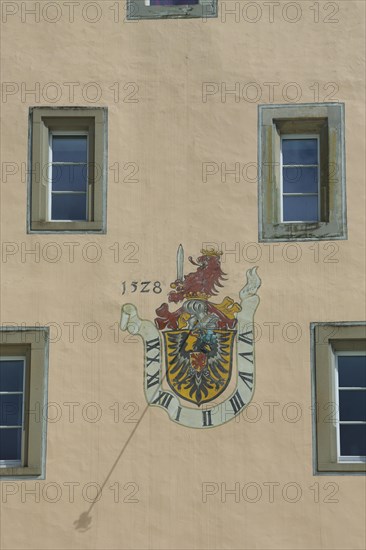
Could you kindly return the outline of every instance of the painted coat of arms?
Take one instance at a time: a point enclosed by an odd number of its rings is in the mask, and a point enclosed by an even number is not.
[[[254,393],[255,375],[254,334],[253,329],[254,315],[260,300],[256,293],[261,283],[255,268],[247,270],[247,282],[239,293],[239,303],[227,296],[219,303],[211,302],[212,297],[216,296],[226,279],[221,266],[221,253],[213,250],[202,250],[196,261],[190,256],[189,261],[196,267],[196,271],[184,276],[184,252],[181,244],[177,253],[177,279],[170,285],[172,290],[168,293],[168,302],[181,306],[171,312],[168,303],[164,303],[157,309],[154,323],[141,319],[134,304],[126,304],[122,307],[120,328],[143,338],[145,350],[144,381],[146,399],[149,404],[164,408],[172,420],[187,427],[208,428],[223,424],[238,415],[250,402]],[[235,386],[225,399],[220,398],[232,381],[236,356]]]

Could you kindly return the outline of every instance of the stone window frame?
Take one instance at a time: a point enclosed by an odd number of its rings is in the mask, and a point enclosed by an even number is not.
[[[208,18],[217,17],[218,13],[218,0],[199,0],[199,4],[195,5],[167,6],[149,6],[145,5],[145,0],[126,0],[127,20],[163,19],[178,18],[188,19],[189,18],[200,18],[204,19]]]
[[[288,241],[341,240],[347,239],[346,199],[345,150],[345,108],[344,103],[317,103],[299,104],[281,104],[259,105],[258,112],[258,148],[259,184],[258,188],[259,204],[259,242]],[[281,171],[280,150],[281,136],[286,134],[317,134],[320,138],[320,167],[321,179],[320,183],[321,219],[316,222],[282,222],[280,217],[281,207]]]
[[[314,475],[366,475],[366,462],[350,462],[338,461],[337,454],[337,431],[336,412],[334,406],[338,400],[335,392],[337,388],[335,376],[336,372],[335,361],[335,352],[340,351],[366,351],[366,321],[356,322],[327,322],[311,323],[310,327],[311,333],[311,365],[312,387],[313,433],[313,463]]]
[[[28,162],[30,167],[28,171],[28,200],[27,233],[106,233],[106,206],[108,162],[107,140],[108,124],[108,112],[106,107],[31,107],[29,111],[29,141]],[[85,221],[51,221],[47,220],[48,206],[48,194],[49,138],[50,132],[59,130],[78,131],[86,131],[89,136],[89,176],[88,180],[89,198],[89,219]]]
[[[26,376],[25,397],[23,450],[22,448],[23,465],[15,467],[0,467],[0,480],[25,478],[34,479],[45,479],[46,459],[47,415],[43,412],[47,404],[48,386],[49,344],[49,328],[41,327],[24,327],[18,328],[5,326],[0,328],[0,356],[24,356],[26,360]]]

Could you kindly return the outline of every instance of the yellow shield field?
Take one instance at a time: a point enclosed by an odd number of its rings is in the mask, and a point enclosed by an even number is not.
[[[164,337],[167,381],[172,390],[180,397],[199,406],[215,399],[225,390],[229,383],[232,371],[232,364],[233,348],[236,330],[208,330],[202,331],[176,330],[163,332]]]

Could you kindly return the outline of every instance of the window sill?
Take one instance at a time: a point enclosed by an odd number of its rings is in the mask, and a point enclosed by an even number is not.
[[[38,479],[45,479],[45,476],[42,476],[42,473],[39,468],[31,467],[26,467],[6,468],[0,468],[0,480],[8,480],[21,478]]]
[[[30,229],[28,233],[78,233],[76,232],[85,233],[94,233],[105,234],[106,230],[102,222],[94,221],[92,222],[32,222]]]
[[[345,226],[341,232],[338,224],[326,222],[320,222],[298,223],[285,222],[283,223],[272,223],[263,224],[263,230],[259,236],[259,242],[288,241],[307,241],[324,240],[347,240],[347,232]]]
[[[320,475],[323,474],[329,474],[329,475],[342,473],[349,474],[366,474],[366,465],[364,462],[354,463],[344,463],[338,462],[334,463],[330,462],[331,463],[319,463],[318,469],[316,473]]]

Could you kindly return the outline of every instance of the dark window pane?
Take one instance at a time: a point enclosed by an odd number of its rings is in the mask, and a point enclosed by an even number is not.
[[[70,220],[75,221],[86,220],[86,194],[59,194],[61,195],[52,194],[52,220]]]
[[[24,362],[21,360],[0,360],[0,391],[23,391],[23,376]]]
[[[361,424],[357,425],[340,425],[340,452],[341,456],[366,456],[366,424]]]
[[[52,162],[87,162],[87,136],[52,136]]]
[[[318,164],[318,152],[317,139],[283,139],[282,143],[283,165],[291,164]]]
[[[166,6],[193,5],[197,5],[199,2],[199,0],[150,0],[150,6]]]
[[[318,169],[314,167],[305,168],[303,167],[298,167],[294,168],[283,168],[283,192],[288,193],[318,193]]]
[[[366,421],[366,390],[339,390],[339,398],[340,420],[343,421]]]
[[[52,165],[52,191],[82,191],[86,192],[87,186],[87,165]]]
[[[316,196],[301,197],[293,196],[283,196],[283,221],[301,221],[305,222],[310,221],[318,221],[318,197]]]
[[[0,426],[22,426],[22,403],[23,395],[5,394],[0,394]]]
[[[339,387],[366,387],[366,355],[348,356],[342,356],[338,356]]]
[[[21,460],[21,439],[22,429],[21,428],[17,429],[0,429],[0,460]]]

